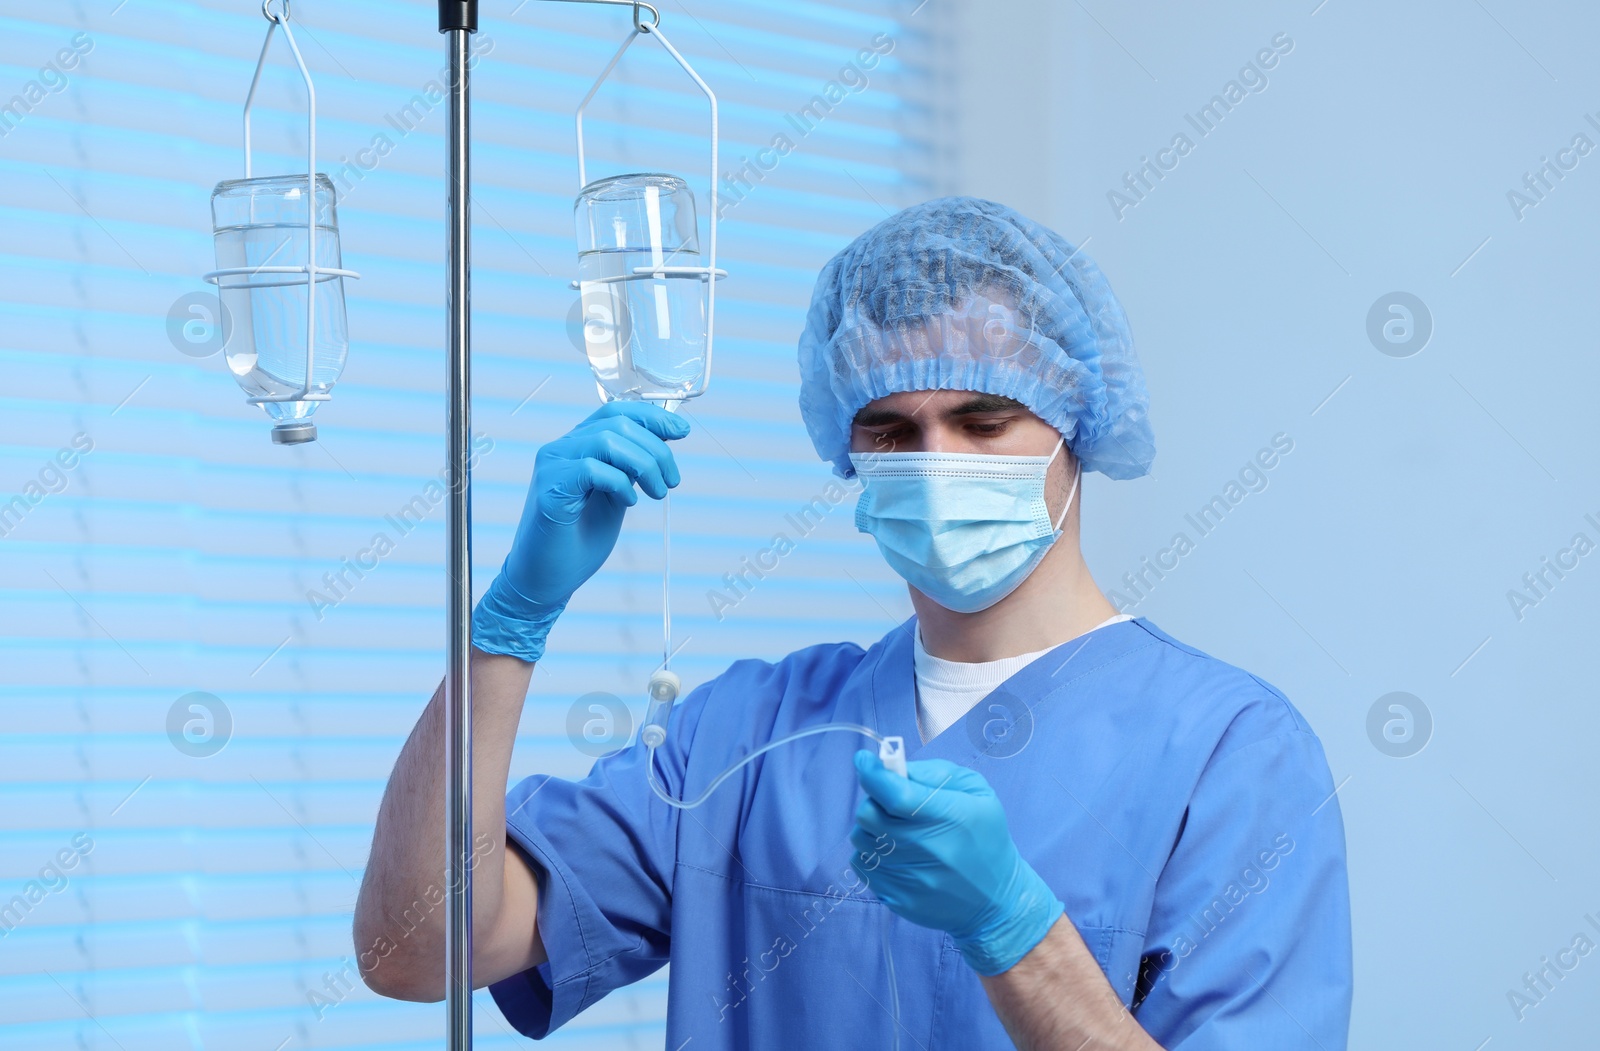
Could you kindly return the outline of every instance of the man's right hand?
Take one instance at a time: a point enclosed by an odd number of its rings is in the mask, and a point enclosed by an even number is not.
[[[505,792],[513,747],[533,666],[543,648],[543,634],[578,587],[598,570],[614,547],[626,508],[638,502],[637,488],[658,499],[681,480],[666,442],[686,436],[688,423],[658,406],[639,402],[611,402],[538,452],[532,483],[510,557],[475,613],[470,693],[473,709],[474,845],[490,844],[474,871],[474,985],[479,988],[541,964],[547,956],[538,928],[538,883],[529,862],[506,846]],[[381,995],[434,1002],[445,996],[443,910],[430,907],[446,865],[444,808],[445,688],[442,682],[402,751],[384,795],[355,916],[354,930],[364,981]],[[485,650],[486,633],[504,649]]]
[[[667,441],[686,437],[690,426],[678,415],[648,402],[615,401],[605,404],[567,434],[541,448],[512,548],[476,619],[525,624],[530,649],[515,645],[497,646],[485,640],[514,638],[517,632],[473,630],[475,642],[492,652],[506,652],[532,660],[530,653],[542,653],[543,634],[575,592],[602,566],[616,544],[626,508],[638,502],[637,489],[658,500],[682,480]]]

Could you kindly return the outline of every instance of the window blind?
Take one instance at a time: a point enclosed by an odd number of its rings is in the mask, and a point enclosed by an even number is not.
[[[3,849],[0,853],[0,1046],[37,1049],[437,1048],[443,1007],[383,1001],[357,979],[349,921],[384,780],[443,668],[444,49],[429,2],[293,0],[293,28],[318,84],[320,168],[336,182],[348,301],[350,358],[309,446],[273,447],[263,413],[244,402],[204,321],[212,186],[242,174],[239,113],[266,26],[255,0],[85,0],[8,7],[0,21],[0,577]],[[679,452],[685,481],[672,500],[676,667],[691,687],[742,656],[774,657],[814,641],[875,639],[909,611],[902,589],[851,525],[853,501],[814,457],[795,409],[794,347],[817,269],[852,237],[897,208],[934,194],[930,63],[938,6],[895,1],[663,4],[663,28],[720,95],[722,215],[715,368],[710,392],[685,408],[695,430]],[[627,9],[504,0],[485,4],[474,72],[474,275],[475,589],[481,594],[506,553],[538,448],[599,404],[575,341],[572,110],[630,26]],[[592,694],[617,712],[600,736],[625,737],[643,714],[643,682],[660,657],[660,508],[643,500],[610,562],[567,609],[536,676],[519,734],[513,779],[538,771],[581,777],[593,759]],[[704,98],[649,41],[638,41],[588,121],[592,178],[634,169],[680,173],[707,207]],[[660,1047],[667,973],[607,998],[547,1044],[584,1049]],[[280,36],[261,87],[255,123],[256,174],[293,173],[304,159],[303,92]],[[522,1046],[480,991],[478,1047]]]

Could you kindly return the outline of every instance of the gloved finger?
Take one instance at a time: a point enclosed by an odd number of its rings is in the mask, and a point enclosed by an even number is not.
[[[655,458],[641,446],[615,431],[600,430],[586,436],[580,448],[583,456],[608,464],[624,473],[647,494],[658,499],[664,497],[669,489]]]
[[[652,431],[629,417],[619,415],[597,421],[590,425],[599,431],[608,431],[622,436],[636,445],[654,458],[664,480],[669,487],[674,487],[680,483],[681,477],[672,452],[666,442]]]
[[[873,834],[857,826],[851,833],[850,840],[853,850],[851,857],[851,865],[858,872],[869,879],[884,866],[885,861],[895,852],[895,843],[883,836]]]
[[[856,808],[855,815],[856,826],[874,835],[881,835],[888,831],[896,822],[884,808],[869,796],[865,796]]]
[[[614,497],[627,506],[637,504],[638,496],[632,481],[626,473],[611,465],[595,459],[587,458],[577,462],[574,471],[551,492],[552,496],[567,497],[572,495],[564,491],[567,487],[575,485],[581,494],[600,493]]]
[[[875,834],[857,825],[852,831],[849,837],[850,842],[856,853],[853,856],[853,860],[861,860],[862,855],[869,856],[873,854],[877,838]]]
[[[861,750],[855,753],[855,764],[862,789],[892,817],[909,818],[924,806],[935,789],[889,771],[875,754],[867,750]]]
[[[596,481],[589,477],[591,461],[579,459],[566,461],[550,466],[548,461],[537,469],[532,484],[537,487],[532,495],[532,506],[542,520],[558,526],[568,526],[578,521],[596,487]],[[624,486],[631,492],[631,483],[623,476],[613,480],[616,485]]]
[[[860,853],[852,853],[849,864],[852,869],[868,887],[872,888],[874,878],[879,875],[875,868],[866,867],[871,864],[870,855],[865,857]]]
[[[653,403],[640,401],[615,400],[606,403],[588,417],[588,421],[601,420],[619,416],[631,419],[663,439],[679,439],[689,434],[689,424],[684,418]]]

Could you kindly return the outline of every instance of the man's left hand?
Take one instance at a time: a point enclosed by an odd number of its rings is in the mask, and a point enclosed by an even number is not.
[[[850,864],[891,911],[916,924],[950,933],[967,962],[981,975],[992,976],[1010,969],[1042,940],[1065,909],[1062,903],[1019,853],[1006,824],[1003,806],[986,780],[975,771],[943,759],[909,762],[905,778],[888,771],[877,756],[865,749],[854,756],[858,777],[866,795],[857,809],[851,841],[857,851]]]

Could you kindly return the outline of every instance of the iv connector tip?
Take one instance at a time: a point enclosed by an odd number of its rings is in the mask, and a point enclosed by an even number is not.
[[[902,777],[907,777],[907,769],[903,737],[897,736],[891,736],[883,739],[880,744],[879,757],[886,769]]]

